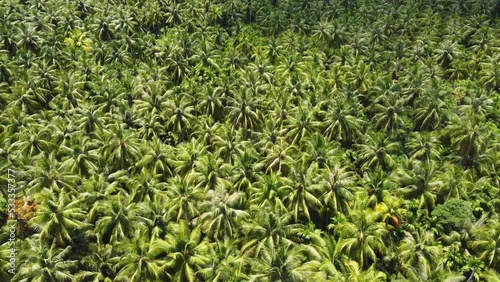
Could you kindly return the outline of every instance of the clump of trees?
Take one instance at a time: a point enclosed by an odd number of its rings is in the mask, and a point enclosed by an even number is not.
[[[0,281],[468,281],[499,281],[500,125],[500,29],[498,3],[494,0],[375,1],[371,0],[314,1],[292,0],[254,1],[245,0],[211,1],[185,0],[103,1],[8,0],[0,2],[0,172],[0,187],[5,198],[7,168],[16,170],[17,263],[14,277],[7,270],[8,237],[0,235]],[[1,234],[9,234],[4,225]]]

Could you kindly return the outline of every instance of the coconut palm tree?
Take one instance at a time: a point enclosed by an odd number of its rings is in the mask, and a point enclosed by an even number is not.
[[[483,150],[486,136],[487,138],[486,128],[482,126],[477,118],[473,117],[469,118],[459,126],[456,122],[449,125],[448,129],[452,138],[452,145],[458,152],[461,158],[460,163],[466,167],[469,167],[473,165],[476,158]]]
[[[349,108],[342,107],[339,105],[334,105],[325,113],[325,117],[322,123],[323,132],[324,136],[331,140],[336,140],[346,144],[351,144],[355,141],[357,137],[361,135],[363,123],[361,119],[351,115]]]
[[[302,225],[292,223],[292,213],[286,213],[282,215],[271,213],[266,210],[256,210],[254,213],[254,219],[250,222],[242,225],[241,230],[245,237],[246,241],[241,250],[243,255],[265,260],[271,259],[273,250],[283,244],[293,244],[293,239],[297,237],[297,235],[301,229]]]
[[[93,250],[89,254],[81,259],[80,264],[82,266],[80,271],[76,273],[74,277],[75,281],[104,281],[109,282],[114,277],[116,273],[113,269],[114,264],[111,259],[113,254],[112,249],[110,245],[100,246],[96,244],[89,245],[89,250]]]
[[[171,162],[172,161],[171,157],[174,149],[155,138],[152,142],[151,146],[147,148],[143,148],[142,157],[140,161],[135,164],[136,170],[145,170],[152,173],[152,175],[160,175],[160,178],[164,180],[173,175],[172,167]]]
[[[498,67],[499,56],[495,58],[491,58],[490,60],[485,60],[481,65],[480,78],[480,82],[486,87],[488,91],[494,89],[498,90],[500,83],[500,70]]]
[[[455,43],[450,40],[446,40],[441,43],[441,48],[436,50],[435,53],[435,57],[436,61],[440,64],[442,68],[446,70],[450,65],[453,61],[455,59],[461,55],[461,51],[458,47],[458,44]]]
[[[195,165],[195,163],[199,157],[204,155],[206,151],[206,147],[202,143],[197,141],[196,139],[192,138],[190,142],[181,144],[176,147],[175,153],[175,157],[172,161],[172,165],[174,170],[174,173],[178,174],[183,177],[192,171]]]
[[[27,128],[23,130],[20,130],[18,140],[11,145],[10,150],[17,150],[21,153],[33,157],[36,155],[43,153],[48,153],[53,150],[54,150],[56,145],[52,141],[51,143],[50,133],[47,129],[40,126],[32,126],[34,127]]]
[[[372,107],[372,111],[375,113],[372,120],[375,122],[375,126],[379,129],[390,134],[394,133],[396,130],[404,124],[403,118],[404,108],[404,101],[394,94],[387,95],[382,95],[376,98]]]
[[[294,219],[295,222],[299,222],[299,218],[302,220],[311,220],[310,210],[316,212],[320,212],[322,209],[322,202],[318,199],[320,194],[319,187],[310,184],[311,178],[304,170],[304,168],[294,167],[293,168],[289,177],[291,181],[287,197],[285,195],[285,203],[288,210],[293,211]],[[297,166],[303,166],[302,164]]]
[[[298,268],[305,259],[305,257],[301,249],[291,244],[284,244],[272,250],[270,258],[262,261],[255,262],[255,268],[258,269],[258,274],[252,275],[249,281],[303,281],[313,273],[305,269]]]
[[[146,227],[152,221],[146,217],[147,209],[143,203],[138,204],[132,202],[128,203],[123,199],[124,197],[119,195],[115,195],[110,197],[111,198],[98,201],[89,214],[89,220],[96,223],[93,232],[97,237],[98,243],[113,243],[122,239],[131,238],[136,231]]]
[[[248,212],[247,212],[241,208],[245,205],[242,203],[244,195],[244,192],[237,192],[229,193],[222,188],[217,188],[219,189],[207,191],[207,200],[201,208],[203,212],[197,220],[205,233],[211,238],[219,238],[226,237],[231,238],[237,235],[237,233],[241,225],[249,216]]]
[[[399,192],[400,193],[409,199],[416,199],[419,208],[426,207],[429,212],[435,205],[437,195],[435,194],[433,181],[438,171],[436,163],[432,162],[425,164],[417,161],[413,163],[412,170],[404,173],[399,173],[396,177],[400,185]]]
[[[357,179],[352,171],[347,170],[347,168],[340,165],[337,163],[330,167],[330,166],[320,172],[319,180],[317,184],[312,184],[322,192],[320,199],[325,210],[326,213],[331,216],[337,213],[346,213],[348,210],[348,202],[354,199],[354,195]]]
[[[177,134],[179,143],[184,141],[188,138],[190,131],[193,126],[192,123],[194,116],[192,115],[193,107],[188,105],[187,101],[177,97],[174,101],[170,101],[167,105],[168,110],[164,112],[164,118],[167,122],[167,128]]]
[[[500,231],[498,227],[498,219],[499,218],[495,217],[489,220],[484,224],[477,226],[472,230],[473,240],[470,242],[470,246],[485,263],[491,268],[496,269],[500,263],[497,255],[500,250],[499,246],[500,238]]]
[[[441,126],[443,122],[448,120],[450,114],[449,113],[448,106],[443,100],[444,93],[433,91],[429,95],[425,95],[420,97],[415,100],[415,108],[413,112],[416,127],[420,130],[433,130]]]
[[[232,126],[235,128],[243,128],[244,132],[246,132],[249,130],[256,129],[260,126],[261,122],[261,116],[258,102],[252,97],[247,94],[247,91],[240,91],[236,97],[231,97],[228,102],[229,106],[228,108],[229,112],[228,116],[231,118]]]
[[[131,240],[126,240],[116,244],[116,249],[117,256],[110,259],[109,261],[115,265],[118,270],[114,281],[141,281],[145,280],[150,281],[157,281],[164,277],[163,268],[167,263],[165,260],[156,258],[158,254],[162,251],[164,246],[163,242],[159,242],[155,240],[147,240],[143,236],[145,235],[139,233],[138,236]]]
[[[438,162],[441,158],[443,147],[435,136],[427,133],[415,133],[411,141],[409,142],[408,146],[410,150],[410,158],[422,161],[428,163],[434,160]]]
[[[234,184],[234,188],[239,191],[249,191],[254,184],[260,179],[260,174],[259,174],[262,170],[264,165],[257,157],[258,155],[256,151],[254,150],[247,149],[242,155],[238,155],[235,165],[231,170],[230,174],[232,175],[232,181]]]
[[[195,161],[194,166],[194,171],[188,176],[193,179],[193,182],[200,188],[204,189],[205,191],[218,189],[225,190],[231,188],[232,184],[227,178],[231,169],[231,166],[223,162],[223,160],[215,157],[213,154],[208,154],[201,157]]]
[[[413,233],[405,232],[405,236],[399,248],[399,256],[403,262],[401,265],[401,275],[407,279],[414,281],[421,279],[425,280],[431,277],[433,270],[437,268],[439,262],[439,258],[442,254],[442,249],[440,246],[433,244],[434,238],[432,232],[420,229],[418,229]]]
[[[313,112],[309,109],[303,108],[299,108],[296,110],[292,110],[289,117],[289,124],[285,127],[287,130],[285,137],[288,142],[293,145],[297,145],[304,139],[308,138],[315,130],[314,125]]]
[[[67,245],[64,249],[59,247],[54,239],[51,244],[44,243],[36,238],[31,238],[25,242],[25,245],[27,252],[23,252],[23,262],[19,271],[11,278],[16,281],[49,281],[53,282],[58,281],[73,281],[73,276],[71,272],[77,267],[77,260],[73,260],[69,259],[71,252],[71,247]]]
[[[195,186],[190,183],[190,177],[181,178],[178,174],[175,177],[170,179],[167,187],[167,195],[170,200],[170,204],[167,205],[168,209],[167,213],[171,218],[175,218],[176,222],[180,222],[182,220],[189,222],[200,214],[199,208],[195,204],[205,198],[205,193],[202,189]]]
[[[52,241],[59,246],[66,246],[74,241],[78,233],[83,231],[90,225],[84,222],[85,215],[85,211],[79,207],[81,202],[76,200],[71,201],[64,193],[60,193],[59,196],[51,195],[40,205],[38,205],[36,212],[29,222],[30,227],[39,232],[41,244],[44,244],[47,240]]]
[[[290,183],[287,178],[285,178],[274,173],[270,173],[263,176],[259,180],[250,190],[250,195],[248,201],[249,207],[254,207],[271,210],[280,211],[285,211],[287,210],[283,201],[285,197],[291,189]]]
[[[106,134],[106,138],[104,141],[105,145],[100,148],[100,153],[104,156],[107,163],[112,167],[116,169],[125,169],[136,161],[140,154],[139,140],[134,132],[130,130],[124,129],[122,125],[117,124],[109,126],[108,130],[113,131],[113,134]]]
[[[203,269],[199,271],[200,276],[206,279],[209,278],[214,280],[211,281],[236,281],[240,279],[249,279],[249,277],[244,270],[249,264],[249,260],[246,258],[241,256],[240,252],[237,248],[235,240],[226,240],[222,241],[215,241],[214,254],[211,262]]]
[[[359,148],[359,159],[362,164],[362,169],[372,168],[379,167],[384,170],[388,170],[394,167],[396,163],[394,158],[391,154],[398,151],[400,147],[399,143],[395,142],[391,142],[389,139],[385,138],[381,135],[375,135],[375,139],[369,136],[365,144],[357,144],[356,147]]]
[[[178,223],[171,223],[169,226],[169,233],[161,244],[157,252],[165,254],[168,262],[165,266],[165,269],[173,281],[196,281],[198,271],[202,270],[204,266],[210,262],[210,258],[207,256],[211,250],[211,247],[209,243],[201,239],[202,232],[200,225],[192,230],[191,231],[185,221],[181,221]]]
[[[377,256],[381,255],[385,252],[386,248],[382,238],[387,232],[382,223],[376,221],[379,216],[377,213],[369,210],[355,210],[349,214],[350,220],[339,224],[332,224],[328,227],[333,230],[339,237],[339,241],[337,245],[338,252],[343,253],[353,258],[358,262],[361,269],[366,268],[377,261]]]

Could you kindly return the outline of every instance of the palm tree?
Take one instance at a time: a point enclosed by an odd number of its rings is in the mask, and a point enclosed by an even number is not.
[[[172,147],[165,144],[156,138],[154,138],[151,143],[150,147],[146,148],[141,148],[143,149],[142,156],[141,160],[134,165],[139,170],[145,170],[149,172],[153,175],[160,175],[160,178],[164,180],[173,175],[171,164],[171,159],[170,155],[172,154],[174,149]]]
[[[401,267],[401,272],[402,276],[412,281],[417,281],[429,279],[433,270],[437,268],[437,264],[439,263],[439,259],[442,254],[442,248],[438,245],[434,244],[434,237],[432,232],[420,229],[415,230],[417,231],[411,233],[405,231],[405,236],[399,248],[399,256],[402,262]]]
[[[443,101],[444,92],[433,91],[427,95],[423,95],[415,100],[415,108],[413,114],[415,121],[415,125],[417,129],[422,130],[433,130],[441,126],[444,122],[448,120],[449,116],[448,104]]]
[[[96,131],[100,131],[104,129],[104,119],[102,116],[102,112],[98,110],[93,107],[87,108],[79,108],[78,111],[81,115],[81,117],[78,121],[79,125],[80,123],[79,129],[81,130],[83,129],[86,134],[96,134]]]
[[[157,200],[163,200],[167,199],[166,192],[166,184],[159,179],[159,175],[153,175],[144,171],[134,175],[135,177],[129,180],[125,185],[127,192],[129,192],[129,201],[139,203],[148,202],[153,202]]]
[[[395,166],[396,162],[394,158],[391,154],[397,152],[400,147],[399,143],[393,142],[386,138],[381,135],[375,135],[375,138],[368,136],[365,144],[357,144],[356,147],[359,148],[359,159],[362,165],[362,169],[380,167],[384,170],[389,170]]]
[[[155,116],[160,115],[164,111],[168,104],[167,100],[167,96],[164,91],[164,87],[160,84],[155,82],[148,82],[140,88],[137,90],[134,90],[138,93],[133,96],[141,94],[143,95],[132,101],[140,115],[145,115],[147,112]]]
[[[242,155],[238,155],[236,162],[230,173],[232,177],[232,181],[234,184],[234,188],[238,191],[244,191],[248,193],[253,185],[260,179],[259,173],[261,172],[264,165],[257,157],[257,152],[254,150],[247,149]]]
[[[183,177],[192,171],[195,165],[195,163],[199,158],[205,154],[206,150],[206,146],[196,140],[193,137],[189,143],[183,143],[176,147],[175,152],[176,157],[172,160],[172,164],[174,171],[174,173],[178,174]]]
[[[500,231],[498,221],[498,216],[489,220],[484,224],[477,226],[472,231],[473,238],[471,242],[470,241],[470,246],[476,253],[487,265],[493,269],[497,269],[500,264],[498,253],[500,252]]]
[[[183,8],[180,3],[176,3],[171,5],[166,8],[166,15],[165,13],[166,19],[166,23],[171,26],[173,26],[181,24],[183,20],[182,15],[182,8]]]
[[[273,144],[271,148],[265,148],[266,156],[265,164],[266,168],[266,173],[271,171],[278,172],[282,175],[286,175],[290,172],[290,168],[294,162],[293,158],[291,156],[293,151],[298,149],[295,146],[285,143],[283,139],[280,139],[278,144]]]
[[[475,114],[481,116],[488,116],[492,109],[493,101],[490,96],[486,93],[482,87],[474,83],[475,84],[471,84],[464,87],[463,91],[465,92],[461,98],[461,105],[458,106],[461,112],[465,113],[470,116]],[[472,93],[469,92],[468,87],[473,89]]]
[[[99,200],[89,213],[89,220],[96,223],[93,232],[97,237],[98,243],[114,243],[122,239],[131,238],[136,231],[146,227],[152,221],[146,217],[147,211],[146,206],[142,203],[138,204],[133,202],[129,203],[125,202],[120,195],[116,195],[104,200]]]
[[[221,281],[233,281],[248,280],[249,276],[245,273],[245,269],[249,266],[249,260],[246,258],[241,256],[240,252],[237,248],[236,244],[236,240],[229,240],[227,239],[223,241],[216,241],[212,258],[212,261],[203,269],[199,271],[200,276],[207,280],[209,279],[214,282]]]
[[[300,141],[310,136],[314,131],[314,125],[313,112],[309,109],[303,108],[299,108],[291,113],[289,117],[289,124],[285,128],[288,130],[285,136],[289,143],[293,145],[299,145]]]
[[[77,236],[78,232],[82,232],[89,225],[84,222],[85,215],[85,211],[79,207],[82,201],[75,200],[71,201],[64,193],[60,193],[59,196],[52,195],[48,198],[42,204],[38,206],[34,216],[30,219],[29,224],[34,230],[40,232],[39,240],[43,243],[49,240],[53,240],[53,242],[59,246],[66,246],[70,243],[72,243]]]
[[[354,191],[356,186],[357,180],[352,171],[348,171],[346,167],[342,167],[337,162],[333,166],[329,166],[325,169],[320,171],[320,175],[317,184],[312,185],[316,187],[323,193],[320,198],[323,206],[325,209],[326,214],[332,216],[337,213],[346,213],[348,210],[348,202],[354,199]]]
[[[99,281],[110,282],[113,277],[115,277],[115,272],[113,269],[114,264],[112,260],[113,253],[111,245],[102,246],[95,244],[89,244],[89,250],[91,250],[88,255],[81,258],[80,264],[81,268],[79,272],[75,274],[74,280],[79,282],[86,281]]]
[[[279,281],[283,282],[290,281],[303,281],[312,274],[312,271],[299,268],[305,259],[303,252],[300,248],[296,247],[292,244],[283,244],[276,248],[272,249],[270,258],[262,261],[255,262],[254,268],[258,270],[259,274],[252,275],[250,281]]]
[[[240,91],[236,97],[231,97],[228,102],[230,107],[228,107],[229,113],[228,115],[231,119],[233,128],[243,128],[245,134],[248,130],[257,129],[261,123],[261,116],[259,106],[256,100],[252,97],[247,94],[247,91]]]
[[[220,188],[219,189],[207,191],[207,199],[201,208],[203,212],[197,220],[205,233],[211,238],[217,238],[219,239],[223,237],[232,238],[238,234],[238,231],[241,225],[250,215],[242,209],[243,205],[242,201],[244,196],[244,192],[236,192],[230,193]]]
[[[480,79],[480,81],[486,88],[489,91],[496,89],[498,91],[500,84],[500,69],[498,66],[499,59],[498,55],[496,58],[491,58],[491,60],[485,60],[485,62],[481,64]]]
[[[375,122],[375,126],[379,129],[390,134],[394,133],[397,129],[401,127],[404,123],[403,116],[404,118],[404,105],[403,100],[399,98],[396,94],[390,94],[388,95],[382,95],[377,98],[372,105],[372,111],[375,113],[372,120]]]
[[[362,185],[364,191],[366,191],[368,197],[366,200],[368,206],[372,207],[380,203],[394,191],[396,187],[393,174],[389,174],[382,170],[381,168],[377,167],[372,171],[364,174],[364,176],[360,184]]]
[[[181,98],[175,98],[175,101],[170,101],[167,105],[167,111],[164,111],[164,118],[167,122],[167,128],[171,130],[178,135],[178,143],[185,141],[189,135],[190,129],[193,127],[192,122],[194,120],[194,116],[192,115],[193,107],[188,104],[188,102]]]
[[[310,209],[315,212],[320,212],[322,209],[322,203],[318,198],[320,194],[319,187],[311,185],[310,182],[309,176],[303,169],[299,167],[303,165],[297,164],[295,168],[294,166],[289,177],[291,181],[290,188],[286,197],[285,202],[287,209],[293,211],[294,218],[295,222],[299,222],[299,217],[302,221],[304,219],[309,221],[311,220]]]
[[[435,179],[430,183],[435,189],[437,194],[443,201],[447,200],[451,198],[455,198],[468,199],[468,191],[467,187],[471,187],[471,183],[464,177],[464,171],[460,168],[455,165],[449,164],[445,164],[442,171],[436,175]]]
[[[137,160],[140,154],[139,143],[137,136],[133,131],[125,129],[120,124],[116,124],[107,128],[114,133],[105,134],[104,146],[100,148],[100,153],[104,156],[107,163],[112,167],[118,169],[123,169],[127,168]]]
[[[441,48],[436,50],[435,53],[435,58],[437,62],[437,63],[441,64],[442,69],[447,70],[450,65],[453,61],[457,57],[461,55],[461,51],[458,47],[458,44],[453,42],[450,40],[446,40],[441,43]]]
[[[358,263],[354,261],[350,261],[348,264],[348,273],[346,279],[343,281],[361,282],[361,281],[365,282],[374,281],[386,281],[387,277],[385,273],[378,271],[372,266],[366,270],[363,270]]]
[[[274,173],[270,173],[262,176],[255,185],[250,188],[250,195],[248,201],[249,207],[254,207],[281,212],[287,210],[283,202],[283,200],[288,193],[291,189],[290,182],[287,178],[280,176]]]
[[[26,168],[33,177],[28,182],[29,188],[27,191],[31,193],[36,193],[42,191],[51,193],[68,194],[78,194],[78,192],[75,188],[78,176],[64,169],[64,167],[57,161],[55,154],[51,154],[46,158],[39,158],[32,160],[32,164],[26,165]]]
[[[303,267],[315,271],[316,275],[310,277],[313,279],[320,279],[324,281],[345,281],[343,273],[347,272],[345,261],[345,257],[340,257],[336,251],[336,241],[333,235],[323,235],[321,240],[316,240],[312,246],[304,245],[304,250],[311,259],[303,264]]]
[[[174,84],[179,85],[183,80],[189,71],[188,63],[184,57],[176,52],[169,55],[168,56],[166,61],[167,65],[167,68],[171,74],[170,77],[171,80]]]
[[[70,147],[63,145],[59,147],[60,154],[68,155],[67,157],[62,159],[60,170],[64,171],[68,171],[72,173],[80,175],[84,177],[88,177],[89,175],[98,171],[97,162],[97,157],[91,149],[94,149],[95,145],[96,144],[92,144],[89,138],[81,137],[80,142],[81,146],[74,141],[73,142]]]
[[[232,184],[227,178],[229,173],[232,167],[226,163],[224,163],[222,159],[216,157],[212,154],[208,154],[201,157],[195,161],[194,166],[194,171],[188,176],[193,179],[193,183],[197,183],[197,187],[204,189],[205,191],[219,189],[223,190],[231,188]]]
[[[211,86],[207,85],[203,87],[203,94],[199,103],[197,110],[201,113],[208,115],[212,117],[216,120],[222,119],[224,111],[223,111],[225,100],[222,95],[222,88],[218,87],[215,88]]]
[[[192,282],[197,280],[197,272],[210,262],[210,258],[207,256],[211,250],[211,247],[207,241],[202,240],[201,226],[196,227],[192,230],[189,229],[188,225],[185,221],[181,221],[178,223],[171,223],[169,226],[169,232],[161,246],[162,253],[164,253],[168,262],[165,269],[173,281],[187,281]]]
[[[211,69],[216,70],[220,70],[220,68],[217,63],[217,61],[219,58],[219,54],[218,50],[214,48],[212,49],[207,42],[208,41],[204,41],[202,44],[200,49],[198,53],[190,57],[190,61],[191,60],[197,64],[195,68],[200,69],[204,72],[206,71],[205,69],[209,70]]]
[[[486,129],[477,118],[471,117],[473,118],[462,118],[466,120],[464,123],[463,119],[460,125],[457,123],[450,124],[448,128],[452,139],[451,141],[452,145],[458,152],[461,158],[460,163],[466,167],[469,167],[473,165],[476,158],[484,150],[485,138],[487,136]]]
[[[8,258],[9,254],[10,256],[11,246],[8,245],[9,241],[4,242],[0,247],[0,251],[2,255],[2,257],[0,260],[0,262],[5,266],[0,269],[0,278],[5,280],[6,281],[7,281],[12,278],[12,275],[9,270],[11,269],[10,266],[10,258]]]
[[[292,219],[292,213],[277,214],[268,210],[255,210],[254,214],[254,218],[251,222],[243,224],[241,228],[242,233],[245,237],[245,243],[241,249],[243,255],[253,257],[262,260],[272,260],[272,252],[277,248],[286,244],[293,244],[293,238],[297,236],[297,234],[301,228],[301,224],[295,224],[291,223]]]
[[[304,69],[305,67],[305,63],[300,60],[301,59],[296,56],[286,56],[288,57],[284,57],[280,65],[277,66],[276,70],[277,76],[283,79],[290,78],[305,78],[305,73]]]
[[[113,281],[125,281],[129,282],[148,281],[160,281],[160,277],[164,278],[163,271],[163,267],[168,263],[164,260],[156,258],[162,250],[163,244],[155,240],[148,241],[140,232],[137,237],[132,240],[126,240],[116,244],[116,248],[117,256],[110,259],[110,263],[114,263],[118,271]]]
[[[418,207],[421,208],[426,207],[428,212],[434,207],[437,196],[434,190],[433,180],[437,173],[437,164],[433,162],[426,164],[417,161],[412,163],[412,167],[411,171],[400,173],[398,172],[397,180],[400,186],[399,192],[408,199],[415,199],[418,203]]]
[[[226,124],[218,126],[218,134],[216,134],[213,139],[213,148],[214,146],[216,157],[220,158],[231,165],[234,165],[237,157],[243,154],[243,144],[241,132]]]
[[[328,227],[333,230],[339,237],[337,248],[338,252],[343,253],[353,258],[358,262],[361,269],[366,268],[376,262],[378,256],[384,254],[386,248],[382,238],[387,232],[382,223],[375,221],[379,217],[378,213],[368,210],[355,210],[349,214],[350,221],[337,224],[332,224]]]
[[[71,249],[70,245],[64,248],[57,247],[58,245],[54,239],[51,244],[46,244],[35,237],[28,239],[25,243],[25,250],[30,250],[28,251],[22,252],[22,260],[22,264],[19,268],[19,271],[11,279],[15,281],[46,281],[50,282],[63,281],[74,281],[72,272],[76,269],[77,264],[77,260],[70,259]]]
[[[360,91],[362,93],[368,91],[368,90],[371,86],[372,82],[370,75],[370,67],[363,62],[365,61],[360,60],[358,64],[356,66],[352,66],[350,71],[347,74],[348,77],[351,85],[351,89]]]
[[[46,129],[39,126],[32,126],[34,127],[27,128],[23,130],[20,130],[18,140],[11,145],[10,150],[17,150],[21,153],[31,157],[43,153],[47,154],[54,149],[56,145],[51,141],[51,137],[50,132]]]
[[[351,115],[351,111],[349,107],[344,107],[340,105],[333,105],[325,114],[324,112],[325,117],[322,123],[323,132],[324,136],[331,140],[335,140],[343,143],[344,144],[352,144],[361,133],[363,124],[362,120],[356,117]]]
[[[190,179],[187,177],[183,178],[177,175],[169,180],[168,185],[167,195],[170,200],[168,206],[167,214],[172,218],[175,218],[176,222],[180,222],[182,220],[189,222],[200,214],[199,208],[197,206],[198,201],[200,201],[205,198],[205,194],[203,190],[190,183]]]
[[[436,137],[429,133],[414,133],[407,147],[411,150],[410,153],[410,158],[413,159],[422,161],[425,163],[429,163],[432,161],[439,161],[441,158],[441,154],[443,147],[440,143]]]

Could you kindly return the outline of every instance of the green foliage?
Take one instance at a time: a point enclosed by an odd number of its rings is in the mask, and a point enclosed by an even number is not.
[[[438,206],[432,211],[431,215],[436,218],[437,222],[447,229],[453,229],[459,231],[469,222],[474,218],[472,211],[472,208],[470,203],[460,199],[449,199],[443,204]]]
[[[7,204],[7,200],[2,197],[0,199],[0,225],[2,225],[2,226],[6,223],[7,219],[7,213],[8,209]]]
[[[226,0],[222,1],[166,0],[121,1],[101,0],[58,1],[54,0],[0,0],[0,183],[4,199],[8,189],[7,167],[16,170],[18,226],[18,274],[11,278],[6,271],[8,244],[0,246],[0,281],[396,281],[464,281],[474,272],[477,282],[494,280],[499,275],[500,153],[500,17],[498,0],[425,0],[419,1],[331,0]],[[6,202],[0,197],[0,223],[5,222]]]

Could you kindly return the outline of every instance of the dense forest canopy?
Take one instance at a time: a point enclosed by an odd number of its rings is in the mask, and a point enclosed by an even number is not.
[[[143,1],[123,0],[6,0],[0,2],[0,223],[0,281],[371,281],[500,281],[500,94],[500,2],[493,0],[309,0],[147,0]],[[15,267],[9,266],[11,250],[15,250]]]

